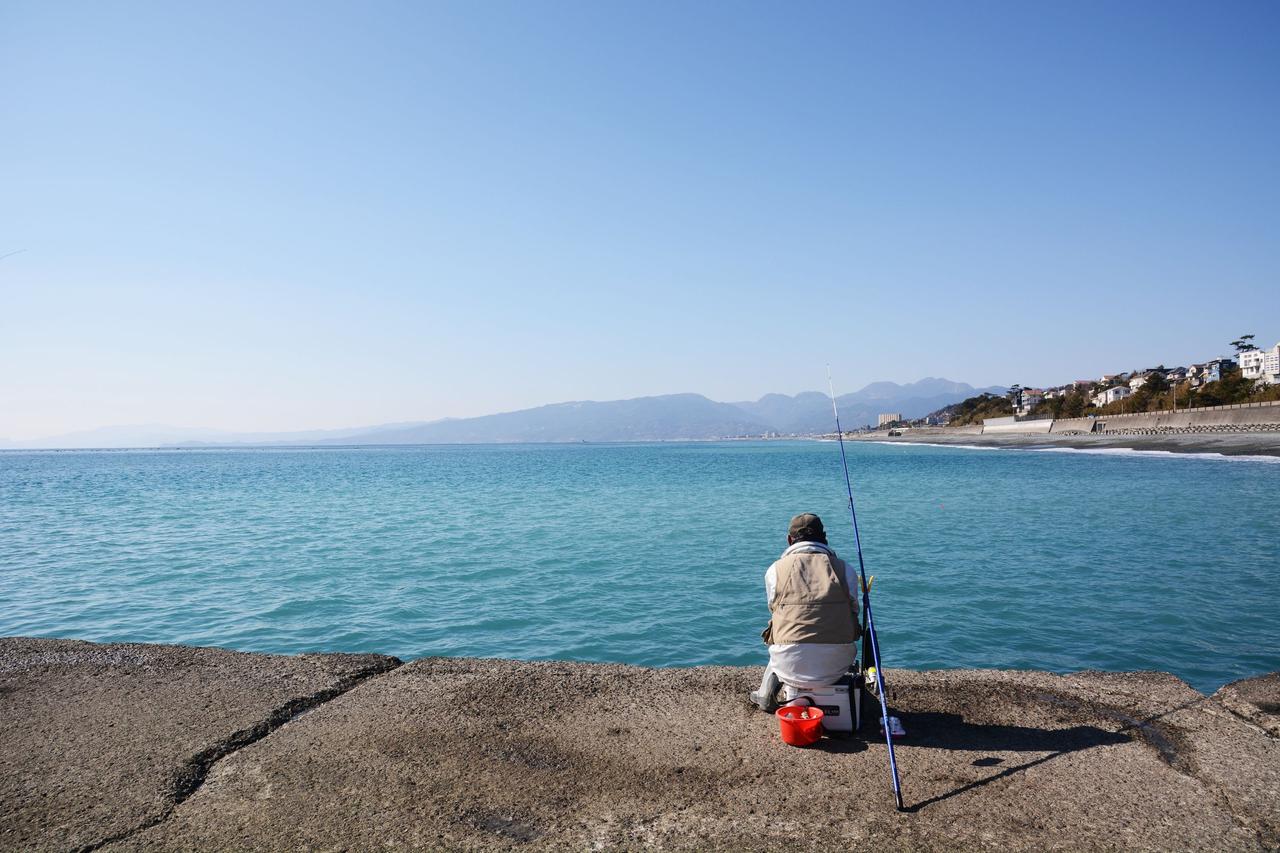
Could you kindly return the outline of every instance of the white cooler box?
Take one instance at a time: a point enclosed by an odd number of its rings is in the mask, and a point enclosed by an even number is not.
[[[814,689],[800,689],[784,684],[781,693],[782,704],[788,704],[802,697],[807,697],[824,712],[822,723],[825,730],[831,732],[852,732],[860,728],[861,689],[855,685],[855,676],[850,673],[831,686]],[[800,705],[809,704],[801,701]]]

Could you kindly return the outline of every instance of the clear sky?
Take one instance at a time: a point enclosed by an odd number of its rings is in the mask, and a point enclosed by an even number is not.
[[[840,390],[936,375],[980,385],[1057,383],[1146,365],[1213,358],[1242,332],[1272,345],[1280,336],[1280,10],[1276,2],[679,3],[675,2],[75,3],[10,1],[0,6],[0,255],[0,306],[0,437],[25,438],[110,424],[147,422],[246,430],[321,428],[479,414],[557,401],[696,391],[724,401],[822,388],[830,361]]]

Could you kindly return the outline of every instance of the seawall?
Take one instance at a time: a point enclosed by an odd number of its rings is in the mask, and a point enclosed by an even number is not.
[[[983,423],[982,434],[999,434],[1003,433],[1016,434],[1048,434],[1056,422],[1051,419],[1027,420],[1021,421],[1010,418],[989,419]]]
[[[659,669],[584,663],[429,658],[406,663],[382,655],[257,655],[211,649],[0,638],[0,848],[25,850],[424,849],[922,849],[1275,849],[1280,843],[1280,675],[1229,684],[1210,698],[1165,673],[1047,673],[992,671],[889,671],[890,706],[908,730],[897,749],[907,811],[893,810],[884,746],[870,723],[859,738],[829,739],[802,750],[781,743],[774,719],[744,702],[760,671],[750,667]]]
[[[1063,419],[1016,420],[1012,418],[989,419],[983,424],[958,427],[929,427],[862,433],[852,437],[858,440],[911,443],[968,444],[987,447],[1054,447],[1078,449],[1120,449],[1155,450],[1179,453],[1217,453],[1230,456],[1280,456],[1280,401],[1171,411]]]
[[[1119,433],[1130,430],[1191,430],[1221,427],[1249,428],[1268,427],[1280,430],[1280,402],[1264,402],[1173,411],[1110,415],[1087,418],[1062,419],[1052,420],[1051,433],[1083,432],[1106,432]],[[1022,423],[1037,424],[1041,422],[1030,421]]]

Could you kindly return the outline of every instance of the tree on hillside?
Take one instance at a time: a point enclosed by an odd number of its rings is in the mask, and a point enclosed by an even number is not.
[[[1007,398],[984,392],[977,396],[969,398],[953,406],[951,425],[960,425],[980,423],[987,418],[1003,417],[1013,414],[1012,402]]]
[[[1146,382],[1142,386],[1143,389],[1149,389],[1152,395],[1156,395],[1168,392],[1170,386],[1167,378],[1165,374],[1161,372],[1153,372],[1148,375]]]
[[[1068,418],[1077,418],[1083,416],[1087,408],[1091,405],[1091,401],[1088,395],[1081,389],[1076,389],[1070,393],[1064,398],[1061,417]]]
[[[1055,398],[1043,399],[1031,411],[1032,418],[1059,418],[1065,401],[1063,397],[1053,397]]]
[[[1250,351],[1259,349],[1251,342],[1256,336],[1252,334],[1243,335],[1238,339],[1230,343],[1236,349],[1237,355]]]
[[[1172,407],[1172,401],[1169,396],[1170,384],[1165,374],[1160,372],[1151,372],[1145,382],[1131,398],[1131,411],[1138,412],[1161,410]]]
[[[1022,408],[1023,400],[1023,387],[1016,383],[1009,388],[1005,395],[1014,411]]]
[[[1238,367],[1222,369],[1220,379],[1193,390],[1189,394],[1189,405],[1196,407],[1226,405],[1249,401],[1254,392],[1253,381],[1244,377]]]

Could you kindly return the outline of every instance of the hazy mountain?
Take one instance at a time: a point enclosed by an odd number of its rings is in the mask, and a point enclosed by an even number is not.
[[[927,377],[916,382],[903,385],[884,381],[872,383],[848,396],[867,401],[877,400],[898,401],[910,399],[948,395],[954,396],[969,395],[979,390],[968,384],[935,377]]]
[[[742,402],[732,404],[750,415],[770,425],[772,430],[783,433],[833,431],[834,427],[830,397],[820,392],[803,392],[792,397],[782,394],[768,394],[754,402]],[[820,422],[825,425],[825,429],[813,429],[812,425]],[[842,404],[842,419],[845,407]]]
[[[908,419],[921,417],[941,407],[964,399],[986,390],[1003,393],[1003,388],[977,389],[965,383],[930,377],[903,385],[891,382],[874,382],[861,390],[837,397],[842,426],[847,429],[876,424],[880,413],[900,413]],[[745,412],[768,423],[778,432],[811,434],[835,431],[830,397],[820,392],[803,392],[792,397],[780,394],[769,394],[757,401],[734,404]]]
[[[268,433],[244,433],[154,425],[109,427],[38,440],[0,443],[0,448],[83,448],[318,445],[623,441],[705,439],[765,434],[820,434],[834,431],[830,398],[813,390],[795,395],[769,394],[754,402],[722,403],[691,393],[601,402],[588,401],[568,402],[479,417],[345,429]],[[849,430],[877,422],[878,413],[898,412],[910,420],[987,390],[1003,394],[1004,388],[977,389],[967,384],[928,377],[912,384],[877,382],[838,398],[842,425]]]
[[[719,403],[697,394],[679,394],[602,402],[586,401],[554,404],[535,408],[473,418],[459,419],[331,440],[323,443],[364,444],[492,443],[707,439],[771,433],[792,434],[817,434],[835,431],[829,397],[819,392],[803,392],[797,395],[769,394],[754,402]],[[880,412],[901,412],[905,418],[920,417],[945,405],[960,401],[981,391],[972,386],[943,379],[929,378],[905,385],[882,381],[838,398],[843,426],[848,430],[876,422]]]
[[[752,434],[758,435],[769,430],[769,426],[732,405],[713,401],[701,395],[689,393],[603,402],[585,401],[558,403],[535,408],[472,418],[458,419],[326,442],[359,444],[488,443],[672,440],[714,438]]]
[[[187,447],[249,445],[253,446],[296,445],[308,446],[335,443],[347,443],[356,436],[368,439],[382,434],[430,424],[444,422],[451,419],[442,419],[435,421],[415,421],[351,428],[282,433],[231,433],[229,438],[199,441],[188,440],[170,446]],[[367,440],[363,443],[375,443]]]

